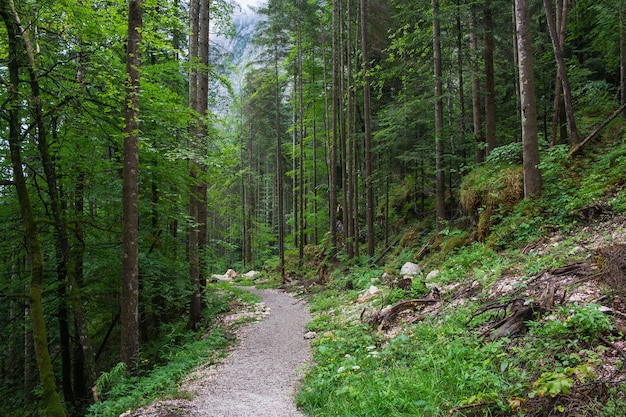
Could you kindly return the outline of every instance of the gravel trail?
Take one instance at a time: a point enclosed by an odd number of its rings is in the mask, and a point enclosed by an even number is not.
[[[224,362],[198,378],[193,382],[194,398],[190,403],[189,415],[195,417],[302,417],[305,416],[296,409],[293,396],[295,389],[307,363],[311,359],[310,342],[304,339],[305,327],[311,318],[305,303],[297,303],[291,295],[275,290],[262,290],[250,289],[251,292],[258,294],[269,309],[269,316],[259,322],[244,326],[237,334],[239,342]]]

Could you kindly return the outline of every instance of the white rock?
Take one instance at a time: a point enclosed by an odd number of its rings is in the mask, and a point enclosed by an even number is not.
[[[402,275],[412,276],[417,275],[421,273],[421,268],[417,264],[410,262],[406,262],[402,267],[400,273]]]
[[[233,279],[231,278],[226,275],[212,274],[211,277],[214,281],[229,281]]]
[[[231,279],[232,279],[238,276],[238,273],[231,269],[228,269],[225,275]]]
[[[370,295],[377,294],[383,291],[381,291],[381,290],[376,287],[377,286],[372,285],[366,292],[364,295],[365,296]]]
[[[441,272],[437,269],[433,269],[435,270],[430,271],[426,277],[426,279],[427,281],[433,279],[438,276],[438,274]]]
[[[252,278],[257,275],[261,272],[252,270],[243,275],[248,278]]]
[[[311,331],[304,334],[304,339],[310,340],[311,339],[315,339],[317,335],[316,336],[316,332],[312,331]]]

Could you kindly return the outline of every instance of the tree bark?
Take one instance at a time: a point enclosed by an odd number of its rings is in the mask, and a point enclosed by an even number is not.
[[[443,231],[446,212],[445,209],[445,191],[444,170],[443,163],[444,159],[443,134],[443,96],[442,75],[441,36],[439,16],[439,0],[432,0],[433,22],[433,42],[434,64],[434,84],[435,106],[435,148],[436,170],[436,233]]]
[[[494,38],[493,34],[494,26],[491,4],[491,0],[485,0],[484,11],[484,53],[485,75],[485,126],[486,142],[487,146],[486,151],[487,156],[496,146],[496,116],[495,93],[494,49]]]
[[[484,163],[485,155],[485,140],[482,122],[481,97],[480,87],[478,51],[478,40],[476,10],[472,7],[470,10],[470,47],[472,63],[472,82],[472,105],[473,123],[475,158],[477,163]]]
[[[364,118],[365,140],[365,174],[366,196],[366,216],[367,238],[367,254],[371,259],[374,255],[375,244],[374,237],[374,205],[373,182],[372,151],[371,109],[371,99],[370,95],[371,85],[369,73],[370,67],[368,51],[367,24],[367,0],[361,0],[361,20],[362,52],[364,79],[363,93],[364,97]]]
[[[139,117],[141,52],[140,47],[142,36],[142,0],[130,0],[128,11],[128,41],[126,57],[126,77],[124,113],[125,117],[123,154],[124,156],[122,192],[123,196],[122,219],[122,279],[121,322],[122,326],[121,345],[122,361],[126,364],[129,374],[136,374],[138,370],[139,354],[139,323],[138,310],[139,288],[139,276],[138,259],[139,255],[138,234],[138,199],[139,183],[138,179],[139,159]]]
[[[619,12],[620,24],[620,80],[621,104],[624,105],[626,104],[626,7],[621,7]],[[622,112],[622,118],[626,118],[626,107]]]
[[[533,66],[532,43],[529,6],[528,0],[515,0],[515,10],[519,59],[519,71],[521,106],[522,137],[523,147],[524,193],[525,198],[541,197],[542,189],[542,176],[538,166],[539,162],[539,157],[537,131],[537,117]]]

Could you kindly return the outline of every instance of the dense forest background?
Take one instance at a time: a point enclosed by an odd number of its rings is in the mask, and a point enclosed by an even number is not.
[[[279,274],[285,282],[301,276],[323,277],[334,263],[376,264],[393,246],[430,240],[434,243],[458,229],[468,230],[467,240],[484,242],[492,225],[523,198],[536,199],[559,188],[577,186],[555,175],[542,177],[584,152],[588,137],[612,115],[619,116],[626,98],[626,0],[435,0],[431,2],[407,0],[270,0],[251,9],[223,0],[1,1],[0,6],[0,128],[4,153],[0,163],[0,316],[1,410],[7,415],[32,415],[45,408],[47,415],[82,415],[94,398],[90,388],[101,373],[123,361],[131,374],[151,366],[145,360],[173,333],[201,327],[205,282],[213,272],[256,270]],[[497,177],[518,185],[508,195],[498,195],[491,180]],[[565,214],[583,208],[588,202],[571,197],[559,203]],[[557,215],[560,211],[548,208],[541,215]],[[311,268],[310,258],[323,260]]]

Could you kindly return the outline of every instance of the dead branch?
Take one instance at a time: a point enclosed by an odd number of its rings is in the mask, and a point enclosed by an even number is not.
[[[526,322],[552,309],[554,305],[556,290],[553,284],[549,284],[536,302],[526,302],[522,299],[518,298],[513,301],[510,315],[494,325],[481,334],[481,338],[489,334],[487,338],[490,342],[501,338],[514,336],[525,330],[526,326]]]
[[[580,150],[588,141],[592,139],[626,108],[626,103],[624,103],[619,109],[614,112],[611,116],[602,123],[590,134],[581,142],[572,148],[567,154],[566,158],[569,158]]]
[[[382,309],[370,319],[370,323],[375,326],[378,326],[379,330],[386,325],[394,321],[398,314],[406,310],[415,310],[423,306],[435,304],[440,301],[440,296],[438,288],[434,288],[426,299],[402,300],[398,302],[393,306]]]
[[[619,347],[601,335],[597,336],[605,345],[614,349],[615,349],[618,354],[625,360],[626,360],[626,353]]]

